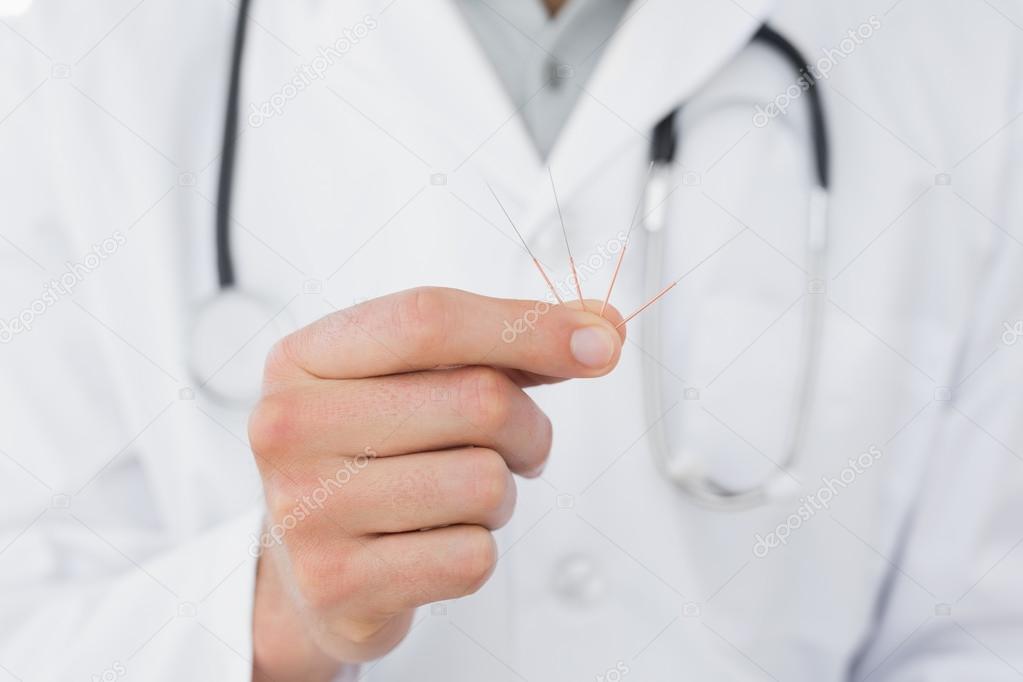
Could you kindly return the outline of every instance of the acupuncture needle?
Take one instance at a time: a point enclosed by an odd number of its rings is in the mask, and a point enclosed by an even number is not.
[[[564,304],[552,282],[537,258],[533,253],[527,243],[511,218],[505,207],[490,184],[486,183],[488,189],[505,216],[527,253],[531,258],[536,268],[539,272],[552,293],[559,304]]]
[[[680,279],[673,281],[646,303],[615,326],[616,329],[620,328],[656,302],[678,284],[682,280]]]
[[[618,259],[610,282],[609,287],[599,314],[603,317],[617,279],[634,226],[635,227],[639,213],[644,204],[646,193],[641,191],[639,200],[638,200]],[[651,160],[648,170],[644,186],[648,183],[655,163]]]
[[[583,310],[589,310],[585,304],[577,271],[574,259],[572,255],[566,228],[552,172],[550,167],[548,167],[548,172],[553,193],[566,246],[571,272],[575,285],[580,304]]]

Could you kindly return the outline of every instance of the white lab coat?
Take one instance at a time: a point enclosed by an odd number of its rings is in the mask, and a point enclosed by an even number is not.
[[[584,261],[626,228],[645,171],[649,130],[669,109],[686,101],[677,187],[667,202],[666,276],[693,270],[653,313],[664,316],[664,416],[675,445],[721,479],[741,483],[773,470],[780,453],[800,315],[810,296],[825,296],[822,343],[796,495],[750,511],[722,514],[697,507],[661,475],[650,448],[640,373],[645,341],[633,325],[620,367],[608,378],[549,387],[533,393],[555,423],[555,448],[542,480],[520,482],[516,517],[497,534],[502,557],[491,581],[473,597],[420,609],[410,635],[395,651],[357,671],[370,680],[839,680],[1015,679],[1023,668],[1023,419],[1023,347],[1012,328],[1023,317],[1022,60],[1019,7],[1010,2],[817,2],[647,0],[616,34],[551,159],[577,260]],[[109,237],[117,244],[65,294],[36,305],[30,329],[10,334],[0,352],[0,679],[245,680],[251,670],[252,543],[261,523],[260,486],[246,443],[245,413],[206,399],[187,370],[187,334],[196,307],[215,291],[212,220],[234,4],[196,0],[90,3],[38,0],[24,16],[4,18],[0,87],[0,319],[9,320],[42,299],[44,285]],[[307,2],[256,2],[246,58],[233,242],[240,283],[276,302],[291,328],[358,301],[416,285],[449,285],[493,295],[542,298],[545,289],[484,188],[491,182],[539,255],[563,277],[565,258],[544,168],[468,29],[449,2]],[[761,129],[751,116],[796,80],[780,59],[746,40],[765,17],[816,60],[874,15],[881,27],[836,64],[821,88],[832,129],[834,185],[825,289],[806,281],[803,245],[810,169],[802,101]],[[638,233],[613,300],[625,312],[642,303],[643,235]],[[327,46],[361,24],[343,58],[300,90],[282,89]],[[798,516],[804,497],[831,485],[829,508]],[[582,283],[589,296],[602,295],[612,268],[606,262]],[[833,482],[864,452],[880,453],[847,484]],[[786,544],[765,549],[768,536],[787,522]],[[268,340],[255,327],[237,331],[256,348]],[[281,113],[251,116],[276,94]]]

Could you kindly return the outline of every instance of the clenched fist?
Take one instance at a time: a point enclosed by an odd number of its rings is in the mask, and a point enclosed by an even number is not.
[[[330,680],[342,662],[358,662],[384,655],[406,635],[415,607],[476,592],[492,572],[497,556],[491,532],[508,521],[515,502],[514,473],[530,477],[540,473],[551,446],[552,424],[522,389],[531,385],[607,374],[618,361],[623,337],[613,327],[621,318],[609,307],[606,320],[577,306],[488,298],[457,290],[425,288],[396,293],[328,316],[280,341],[267,360],[262,399],[251,415],[249,433],[264,485],[269,515],[258,570],[254,623],[255,679]],[[599,310],[600,302],[588,302],[589,310]]]

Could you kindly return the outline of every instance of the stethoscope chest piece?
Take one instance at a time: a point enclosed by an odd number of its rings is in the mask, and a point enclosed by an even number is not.
[[[192,380],[202,394],[225,406],[244,408],[253,405],[259,396],[263,365],[267,354],[274,343],[288,333],[290,318],[283,309],[256,295],[232,287],[221,290],[201,305],[196,312],[189,340],[189,369]]]

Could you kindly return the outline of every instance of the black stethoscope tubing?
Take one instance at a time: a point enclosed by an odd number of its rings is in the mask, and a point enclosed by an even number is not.
[[[816,183],[821,189],[828,190],[830,186],[830,153],[829,136],[822,103],[815,77],[808,71],[808,63],[802,54],[789,40],[765,24],[761,26],[752,38],[752,42],[760,42],[774,50],[786,60],[797,74],[806,79],[809,86],[806,92],[810,119],[814,169]],[[681,106],[674,109],[658,122],[654,129],[649,159],[656,164],[672,164],[677,156],[679,145],[677,121]]]
[[[234,266],[230,242],[230,215],[232,204],[237,151],[241,80],[250,0],[240,0],[232,50],[227,102],[225,115],[215,215],[215,237],[218,283],[221,290],[233,288],[236,282]]]

